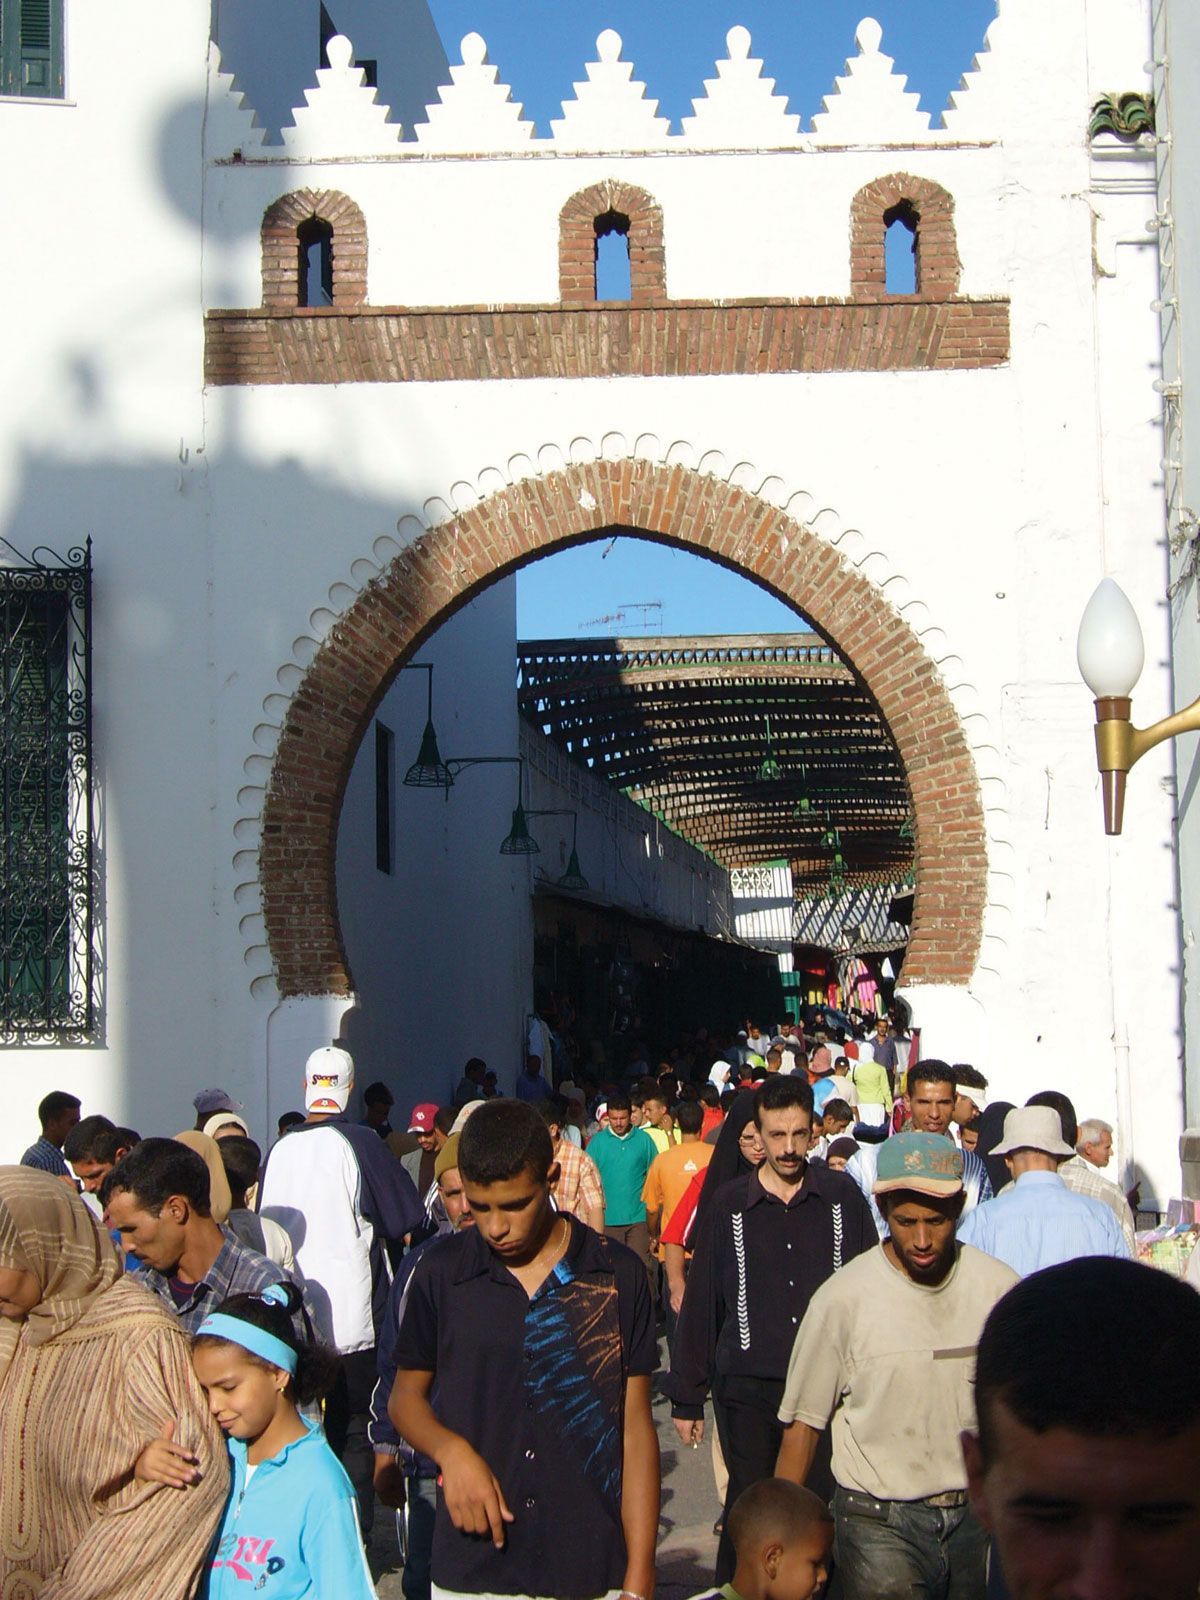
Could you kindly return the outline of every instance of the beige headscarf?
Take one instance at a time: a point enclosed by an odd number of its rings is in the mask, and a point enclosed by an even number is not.
[[[75,1325],[122,1274],[122,1263],[110,1237],[64,1180],[36,1169],[18,1166],[0,1166],[0,1266],[31,1272],[40,1284],[41,1298],[23,1322],[0,1317],[0,1386],[20,1342],[38,1347]]]
[[[205,1122],[201,1131],[207,1136],[215,1140],[220,1129],[232,1126],[238,1128],[242,1134],[248,1137],[249,1133],[248,1127],[243,1117],[233,1113],[225,1111],[216,1113]]]
[[[225,1224],[231,1209],[232,1197],[227,1176],[217,1142],[206,1134],[193,1130],[186,1130],[174,1136],[176,1140],[200,1155],[208,1168],[210,1183],[210,1209],[213,1220],[220,1224]]]

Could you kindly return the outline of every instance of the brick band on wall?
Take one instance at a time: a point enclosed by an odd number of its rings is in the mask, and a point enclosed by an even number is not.
[[[1007,361],[1010,345],[1009,304],[1003,299],[930,301],[908,299],[856,304],[839,301],[665,302],[651,306],[388,308],[214,311],[206,319],[206,381],[212,385],[419,382],[613,376],[704,376],[764,373],[978,369]]]
[[[966,737],[942,680],[909,627],[861,572],[845,563],[828,543],[769,503],[735,486],[684,468],[626,459],[595,462],[513,484],[422,536],[394,560],[337,621],[292,696],[276,752],[262,818],[260,881],[269,946],[281,995],[348,994],[353,990],[338,919],[335,874],[337,824],[345,785],[368,721],[398,669],[458,605],[488,582],[580,535],[617,528],[659,537],[724,561],[798,607],[854,667],[876,700],[906,769],[916,833],[916,896],[912,932],[903,974],[905,985],[969,983],[978,958],[986,899],[987,851],[981,791]]]

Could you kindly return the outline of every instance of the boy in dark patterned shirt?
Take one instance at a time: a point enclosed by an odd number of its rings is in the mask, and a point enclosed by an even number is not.
[[[552,1208],[551,1191],[556,1175],[549,1129],[531,1105],[494,1099],[479,1108],[460,1133],[459,1172],[476,1227],[429,1245],[413,1270],[395,1351],[397,1374],[388,1411],[399,1433],[441,1469],[432,1563],[433,1589],[441,1595],[519,1595],[591,1600],[617,1589],[629,1600],[644,1600],[653,1590],[659,1499],[659,1454],[650,1408],[650,1381],[657,1363],[654,1318],[644,1268],[633,1252]]]

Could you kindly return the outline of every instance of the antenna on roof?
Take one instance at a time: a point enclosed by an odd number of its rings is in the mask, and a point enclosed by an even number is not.
[[[646,602],[627,602],[620,605],[618,611],[577,623],[578,628],[588,628],[627,623],[629,612],[641,613],[638,619],[632,626],[631,631],[662,633],[664,603],[657,599]]]

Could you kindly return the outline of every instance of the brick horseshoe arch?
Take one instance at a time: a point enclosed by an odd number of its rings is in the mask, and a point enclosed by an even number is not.
[[[987,854],[982,799],[974,761],[947,690],[916,637],[871,582],[819,537],[776,507],[738,487],[681,467],[626,460],[593,462],[513,484],[421,536],[363,591],[332,629],[291,699],[277,748],[263,810],[259,868],[265,926],[278,988],[283,997],[353,992],[340,930],[335,885],[336,835],[342,796],[357,749],[373,711],[398,669],[451,611],[496,578],[540,554],[617,526],[715,557],[796,605],[856,667],[880,708],[906,767],[915,822],[917,895],[904,984],[968,984],[977,963],[986,898]]]

